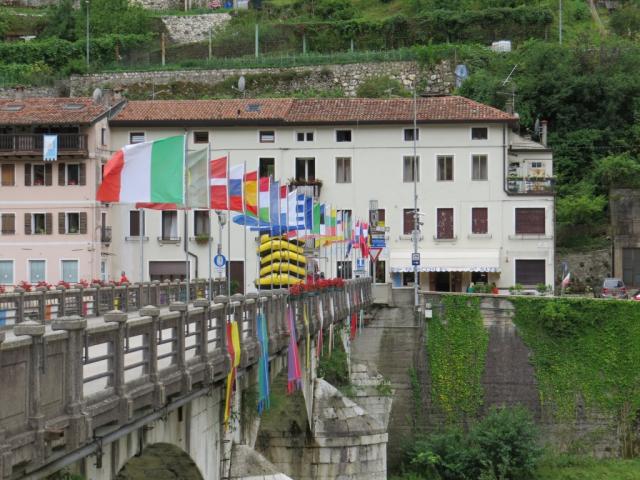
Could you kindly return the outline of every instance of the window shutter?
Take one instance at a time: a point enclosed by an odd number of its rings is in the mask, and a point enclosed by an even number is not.
[[[516,283],[529,286],[533,286],[542,283],[546,284],[545,273],[545,260],[523,260],[517,259],[515,268],[516,272]]]
[[[515,234],[545,234],[545,208],[516,208]]]
[[[449,208],[443,208],[437,210],[437,238],[442,239],[451,239],[454,237],[453,233],[453,209]]]
[[[79,185],[83,186],[86,185],[86,164],[80,162],[79,167]]]
[[[15,214],[2,214],[2,228],[1,233],[5,235],[11,234],[15,234]]]
[[[46,213],[45,216],[45,234],[50,235],[52,234],[52,213]]]
[[[51,186],[52,184],[52,165],[50,164],[46,164],[45,167],[45,186]]]
[[[59,186],[63,186],[66,184],[66,180],[65,176],[66,172],[66,167],[65,163],[59,163],[58,166],[58,184]]]
[[[80,234],[86,234],[87,232],[87,213],[85,212],[80,212],[79,217],[79,226]]]
[[[472,234],[484,234],[488,233],[488,208],[472,208]]]
[[[63,212],[59,212],[58,215],[58,233],[61,234],[66,234],[65,221],[65,213]]]
[[[25,213],[24,216],[24,223],[25,233],[26,235],[30,235],[32,234],[31,225],[31,213]]]
[[[29,163],[25,163],[24,166],[24,174],[25,174],[24,178],[24,182],[25,186],[31,186],[31,175],[32,171],[31,164]]]

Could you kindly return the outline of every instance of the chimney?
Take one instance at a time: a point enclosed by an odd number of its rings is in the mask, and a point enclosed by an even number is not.
[[[541,123],[541,132],[540,137],[542,145],[547,146],[547,133],[548,121],[546,120],[541,120],[540,125]]]
[[[120,88],[116,88],[114,89],[113,90],[113,101],[117,102],[121,100],[122,100],[122,93],[124,91]]]
[[[24,90],[25,90],[24,86],[20,85],[19,85],[15,87],[14,101],[20,101],[24,100]]]

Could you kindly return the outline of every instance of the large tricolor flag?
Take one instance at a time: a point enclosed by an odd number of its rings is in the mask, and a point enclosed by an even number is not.
[[[280,224],[284,226],[288,226],[287,217],[287,191],[288,189],[286,185],[281,185],[280,188],[279,203],[280,201]]]
[[[223,210],[227,209],[227,187],[227,164],[228,160],[226,156],[211,160],[210,165],[210,209]]]
[[[258,200],[259,204],[259,218],[260,220],[268,223],[270,220],[270,177],[260,177],[259,180],[259,196]]]
[[[279,181],[272,181],[270,187],[269,197],[270,209],[270,220],[271,225],[280,225],[280,207],[279,203],[280,191],[280,186]]]
[[[98,201],[107,202],[134,203],[138,202],[169,203],[184,204],[185,156],[185,136],[176,136],[154,141],[140,143],[126,146],[114,154],[105,166],[103,180],[98,190],[96,197]]]
[[[245,169],[244,165],[238,165],[230,168],[229,179],[229,210],[243,212],[244,210],[243,187],[244,169]]]

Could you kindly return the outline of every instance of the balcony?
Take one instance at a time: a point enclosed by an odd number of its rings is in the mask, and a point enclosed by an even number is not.
[[[0,137],[0,157],[21,155],[42,157],[43,153],[43,134],[2,134]],[[88,148],[87,135],[81,134],[68,134],[58,134],[58,155],[79,155],[86,156],[88,153]]]
[[[106,244],[107,244],[111,243],[112,239],[112,227],[108,226],[102,226],[101,229],[101,243]]]
[[[316,201],[319,197],[321,192],[322,185],[322,181],[318,179],[290,179],[288,182],[288,190],[292,191],[296,188],[299,194],[303,194],[307,196],[312,196]]]
[[[508,177],[506,183],[508,195],[532,195],[549,196],[554,194],[554,178],[550,177]]]

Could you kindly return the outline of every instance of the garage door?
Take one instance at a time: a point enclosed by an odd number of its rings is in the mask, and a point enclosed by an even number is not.
[[[623,281],[628,286],[640,287],[640,248],[623,248]]]
[[[516,283],[526,286],[534,286],[541,283],[546,285],[545,272],[545,260],[530,260],[520,259],[516,261]]]

